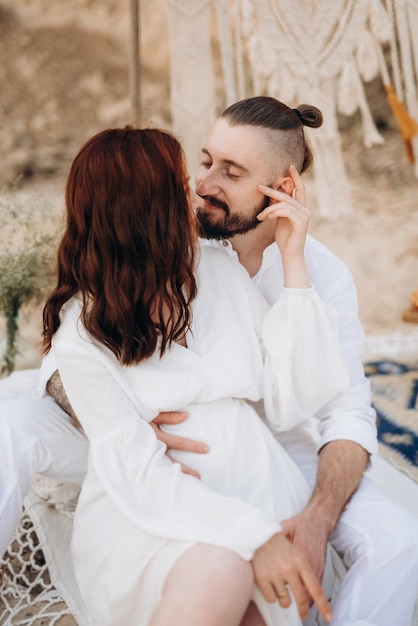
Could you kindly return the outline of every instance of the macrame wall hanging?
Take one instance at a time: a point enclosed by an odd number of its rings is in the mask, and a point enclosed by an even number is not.
[[[380,52],[380,57],[382,78],[387,92],[389,101],[403,137],[409,162],[415,165],[415,173],[418,178],[418,100],[417,96],[418,90],[418,0],[386,0],[387,7],[392,21],[391,40],[391,63],[393,70],[393,81],[391,82],[388,69],[384,62],[383,56]]]
[[[171,101],[174,129],[183,139],[192,176],[200,159],[200,150],[206,135],[216,115],[224,106],[244,97],[262,94],[274,96],[292,106],[302,103],[315,104],[324,113],[324,125],[314,131],[305,130],[315,152],[314,172],[317,189],[318,207],[323,215],[335,216],[351,211],[349,187],[345,172],[338,123],[338,113],[350,116],[360,110],[365,147],[370,147],[385,142],[374,124],[363,84],[381,75],[394,114],[405,142],[409,160],[413,163],[418,152],[418,109],[417,88],[418,78],[418,0],[211,0],[167,0],[171,62]],[[223,80],[214,80],[213,39],[217,42],[220,53]],[[215,97],[215,84],[219,85],[224,97]],[[385,50],[390,50],[390,64],[385,61]]]
[[[166,0],[170,54],[170,93],[173,129],[180,139],[188,159],[190,174],[194,174],[206,134],[216,118],[214,69],[213,71],[212,49],[211,4],[210,0]]]
[[[304,2],[300,0],[257,0],[242,3],[243,35],[247,42],[249,60],[255,92],[260,93],[265,92],[288,103],[304,103],[315,104],[324,114],[324,124],[317,133],[306,133],[315,150],[315,176],[319,207],[322,213],[329,215],[348,212],[350,208],[349,186],[346,179],[337,122],[337,105],[344,114],[351,114],[360,106],[366,146],[383,142],[375,126],[366,101],[359,72],[371,79],[376,75],[378,68],[377,63],[373,66],[374,55],[372,36],[389,38],[383,19],[369,21],[372,3],[365,0],[337,0],[317,2]],[[368,29],[369,24],[376,29],[372,35]]]

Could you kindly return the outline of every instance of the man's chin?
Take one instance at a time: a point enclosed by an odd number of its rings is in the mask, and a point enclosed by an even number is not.
[[[197,214],[197,218],[199,225],[200,236],[203,238],[219,240],[226,239],[240,234],[244,234],[252,230],[261,224],[261,222],[255,218],[247,220],[232,219],[228,216],[216,219],[215,214],[208,211],[199,210]]]
[[[237,235],[242,235],[248,233],[256,228],[262,223],[259,221],[253,223],[249,223],[244,226],[231,229],[225,229],[218,225],[205,225],[201,223],[199,225],[199,235],[201,238],[213,240],[222,240],[227,239],[233,237]]]
[[[219,240],[227,238],[227,236],[220,232],[216,230],[209,230],[211,231],[204,230],[201,226],[199,229],[199,237],[203,239],[212,240]]]
[[[219,224],[219,220],[213,219],[215,217],[207,211],[198,210],[197,217],[199,229],[199,236],[206,239],[221,239],[227,237],[225,234],[221,224]]]

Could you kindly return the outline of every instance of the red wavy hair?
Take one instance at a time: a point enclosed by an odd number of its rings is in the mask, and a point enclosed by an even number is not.
[[[80,294],[83,300],[82,321],[88,332],[112,351],[122,364],[131,365],[151,356],[157,348],[159,338],[161,354],[191,327],[191,303],[196,294],[194,271],[197,233],[189,202],[188,180],[183,149],[172,134],[158,129],[137,129],[127,128],[101,131],[82,146],[71,167],[66,187],[66,227],[58,249],[58,271],[57,284],[47,299],[43,313],[43,351],[49,352],[53,335],[59,329],[61,308],[74,294]]]

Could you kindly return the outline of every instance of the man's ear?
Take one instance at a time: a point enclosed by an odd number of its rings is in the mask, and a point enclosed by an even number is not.
[[[276,189],[283,192],[290,196],[292,196],[293,191],[295,187],[295,185],[293,179],[289,176],[283,176],[278,182],[276,186]]]

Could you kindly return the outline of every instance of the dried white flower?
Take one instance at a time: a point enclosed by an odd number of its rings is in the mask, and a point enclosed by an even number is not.
[[[14,190],[0,193],[0,312],[6,323],[6,352],[3,358],[4,362],[1,371],[8,374],[13,371],[16,352],[15,340],[18,327],[18,318],[20,307],[33,299],[39,300],[48,285],[52,272],[53,263],[52,254],[55,226],[51,217],[51,212],[45,200],[33,198],[25,201],[19,201]]]

